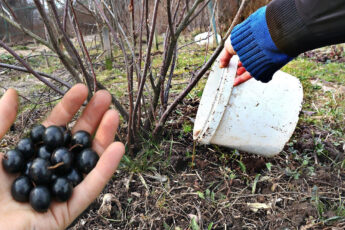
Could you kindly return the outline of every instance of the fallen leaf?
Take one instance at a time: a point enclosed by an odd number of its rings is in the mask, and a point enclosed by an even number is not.
[[[102,216],[109,217],[111,217],[111,212],[113,207],[112,204],[114,201],[118,207],[119,211],[120,211],[121,207],[119,206],[119,202],[116,198],[114,194],[108,193],[103,196],[103,197],[101,206],[98,211],[98,214]]]
[[[265,204],[267,203],[247,203],[247,205],[250,209],[251,211],[256,212],[260,209],[270,209],[272,208],[272,204],[271,203]]]
[[[139,198],[140,198],[141,194],[137,192],[132,192],[131,195],[135,196]]]

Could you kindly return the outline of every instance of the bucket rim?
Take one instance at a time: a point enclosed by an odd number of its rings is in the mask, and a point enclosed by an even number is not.
[[[235,54],[230,61],[228,67],[220,69],[219,64],[219,60],[217,59],[212,68],[212,70],[209,76],[202,95],[196,118],[194,124],[197,124],[198,120],[202,115],[203,110],[199,107],[207,106],[205,95],[206,90],[210,90],[210,86],[213,82],[215,78],[221,78],[217,87],[215,96],[214,97],[214,102],[209,110],[207,109],[208,113],[202,128],[199,128],[195,125],[193,132],[193,139],[200,143],[205,144],[210,144],[213,137],[222,119],[227,106],[231,96],[234,82],[237,70],[237,66],[239,61],[239,57]],[[217,75],[220,71],[221,76]]]

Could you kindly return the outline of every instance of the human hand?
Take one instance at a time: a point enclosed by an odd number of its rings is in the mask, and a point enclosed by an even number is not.
[[[101,90],[96,93],[88,104],[72,129],[72,133],[80,130],[84,130],[90,133],[95,134],[92,148],[101,156],[96,166],[73,191],[72,197],[66,202],[60,203],[53,200],[47,212],[43,213],[39,213],[33,210],[30,204],[16,202],[11,195],[11,186],[16,177],[5,172],[0,163],[0,229],[64,229],[67,227],[95,200],[114,173],[124,153],[124,147],[122,143],[117,142],[113,142],[119,121],[118,113],[114,110],[109,109],[111,98],[108,92]],[[70,89],[58,105],[57,104],[48,117],[43,123],[44,126],[57,125],[64,125],[70,121],[80,108],[87,97],[88,93],[86,86],[78,84]],[[15,90],[11,89],[0,99],[0,140],[4,135],[14,121],[16,116],[18,104],[18,97]],[[0,155],[1,162],[3,155]]]
[[[236,53],[231,44],[230,39],[227,39],[223,50],[220,55],[220,68],[224,68],[227,67],[231,59]],[[239,62],[238,67],[237,74],[235,78],[234,85],[235,86],[239,85],[247,81],[252,78],[252,77],[248,71],[243,67],[241,62]]]

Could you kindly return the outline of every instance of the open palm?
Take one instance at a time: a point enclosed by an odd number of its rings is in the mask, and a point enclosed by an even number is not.
[[[72,129],[72,133],[82,129],[92,134],[95,134],[92,148],[100,155],[100,159],[95,167],[85,178],[79,185],[74,188],[72,196],[67,202],[60,203],[53,201],[46,213],[38,213],[31,208],[30,204],[16,202],[11,195],[11,186],[16,176],[6,173],[3,169],[2,164],[0,164],[0,229],[64,229],[89,206],[92,201],[97,197],[104,187],[115,171],[124,153],[124,148],[123,143],[113,142],[118,125],[119,120],[118,113],[114,110],[109,110],[109,106],[111,102],[111,98],[109,93],[105,91],[98,91],[93,97]],[[68,92],[43,123],[46,127],[52,125],[64,125],[71,121],[86,99],[88,94],[87,88],[83,84],[78,84],[68,91]],[[4,135],[14,121],[16,116],[18,104],[18,97],[15,90],[9,89],[0,101],[0,140]],[[0,160],[2,160],[2,154]]]

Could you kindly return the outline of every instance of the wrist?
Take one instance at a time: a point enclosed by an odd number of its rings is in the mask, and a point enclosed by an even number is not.
[[[235,27],[230,37],[232,46],[238,55],[245,68],[254,78],[263,82],[267,82],[272,79],[273,74],[292,59],[292,58],[279,50],[273,41],[269,32],[266,20],[266,7],[262,7],[253,14],[245,21]]]

